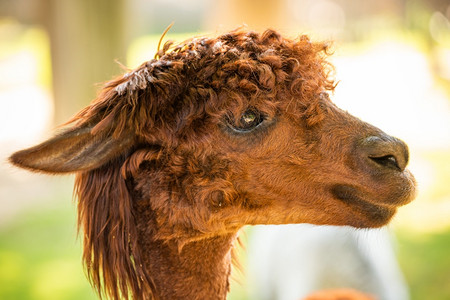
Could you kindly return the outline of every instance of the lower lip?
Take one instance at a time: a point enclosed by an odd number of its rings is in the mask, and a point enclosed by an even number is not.
[[[336,185],[332,187],[331,191],[334,197],[339,200],[343,202],[364,216],[371,220],[371,222],[378,223],[371,225],[379,226],[384,225],[395,213],[397,209],[384,206],[374,204],[365,200],[361,197],[357,195],[357,191],[353,187],[345,185]]]

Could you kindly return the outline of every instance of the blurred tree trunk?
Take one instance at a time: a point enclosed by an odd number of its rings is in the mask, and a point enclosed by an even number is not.
[[[46,8],[43,12],[43,22],[49,33],[51,46],[53,86],[55,105],[55,124],[61,124],[90,102],[95,96],[100,84],[110,79],[121,72],[120,67],[113,61],[118,60],[125,63],[126,37],[124,20],[125,14],[125,0],[43,0]]]

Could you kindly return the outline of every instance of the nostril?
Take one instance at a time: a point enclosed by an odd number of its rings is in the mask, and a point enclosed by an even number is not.
[[[382,167],[389,170],[403,171],[406,167],[409,157],[409,153],[407,145],[403,141],[385,134],[379,134],[381,135],[367,137],[360,142],[359,145],[361,153],[365,159],[369,161],[374,166]]]
[[[397,159],[392,155],[384,155],[386,156],[376,157],[369,156],[370,159],[376,163],[381,166],[386,167],[393,169],[399,170],[400,171],[402,170],[398,163]]]

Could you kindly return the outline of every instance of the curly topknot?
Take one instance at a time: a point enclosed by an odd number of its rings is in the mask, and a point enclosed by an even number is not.
[[[217,123],[231,110],[238,111],[255,105],[262,111],[272,114],[278,110],[288,111],[306,117],[311,125],[321,120],[321,116],[317,101],[321,92],[334,90],[335,84],[329,75],[333,68],[326,60],[329,47],[327,43],[312,43],[308,37],[303,35],[295,39],[286,38],[273,30],[268,30],[261,34],[255,32],[239,29],[214,38],[206,37],[191,38],[175,46],[170,40],[155,54],[155,59],[149,60],[134,70],[108,83],[96,100],[73,119],[80,124],[99,122],[93,133],[108,128],[113,128],[116,136],[128,128],[149,143],[164,141],[166,145],[176,144],[176,139],[203,134],[199,124]]]

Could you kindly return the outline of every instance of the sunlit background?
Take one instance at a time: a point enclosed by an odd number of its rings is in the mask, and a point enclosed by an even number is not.
[[[412,299],[450,299],[450,2],[446,0],[391,0],[363,1],[341,0],[183,0],[132,0],[126,1],[96,0],[0,0],[0,299],[96,299],[84,276],[81,264],[81,252],[75,226],[75,207],[72,201],[72,177],[47,177],[14,169],[6,163],[6,157],[14,151],[34,144],[51,135],[55,127],[65,121],[92,100],[101,83],[122,73],[121,64],[132,68],[153,57],[161,34],[170,23],[175,22],[166,38],[180,41],[192,35],[223,32],[244,24],[255,31],[270,27],[292,36],[305,32],[315,39],[334,41],[332,62],[336,67],[336,77],[340,82],[332,98],[335,103],[357,116],[404,140],[409,144],[411,153],[410,168],[419,183],[418,199],[400,210],[390,227],[396,236],[395,247]],[[232,285],[231,300],[249,299],[245,270]],[[245,266],[246,259],[243,253],[241,260]]]

